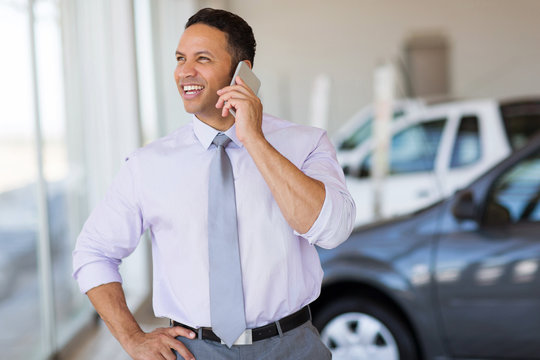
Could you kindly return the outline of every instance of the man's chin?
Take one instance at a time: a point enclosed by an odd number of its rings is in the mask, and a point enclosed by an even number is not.
[[[186,105],[185,101],[184,103],[184,108],[185,112],[186,112],[190,114],[195,114],[199,112],[199,111],[200,110],[195,107],[191,106],[188,104]]]
[[[184,100],[183,105],[184,105],[184,109],[187,113],[195,115],[200,114],[205,114],[209,112],[212,112],[213,109],[210,110],[206,108],[208,107],[204,107],[197,103],[195,103],[191,101]]]

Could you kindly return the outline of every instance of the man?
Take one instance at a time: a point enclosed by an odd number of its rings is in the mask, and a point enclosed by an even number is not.
[[[355,215],[354,203],[344,184],[343,174],[335,158],[335,153],[324,131],[294,124],[263,114],[260,99],[237,77],[237,85],[229,86],[236,65],[241,60],[253,66],[256,43],[251,28],[242,18],[223,10],[203,9],[189,19],[176,51],[177,65],[174,76],[186,110],[194,115],[193,122],[133,153],[123,166],[104,199],[92,213],[80,234],[74,254],[74,276],[113,334],[134,359],[205,359],[326,359],[331,357],[311,323],[308,304],[319,296],[323,272],[314,245],[331,248],[344,241],[350,233]],[[126,305],[118,268],[121,260],[135,250],[142,232],[150,228],[154,263],[154,309],[156,316],[169,318],[174,326],[143,333]],[[213,202],[225,192],[237,210],[225,210],[230,202]],[[235,272],[238,280],[226,281],[215,279]],[[212,191],[214,185],[221,189],[232,184],[233,190]],[[228,176],[214,171],[217,162]],[[236,118],[231,115],[230,109],[235,109]],[[218,242],[223,237],[227,245]]]

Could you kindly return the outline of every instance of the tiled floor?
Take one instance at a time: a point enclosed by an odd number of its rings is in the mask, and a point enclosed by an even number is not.
[[[80,345],[79,345],[67,355],[61,357],[62,360],[129,360],[131,359],[112,335],[109,331],[104,323],[100,320],[97,327],[91,331],[87,338],[82,340]],[[158,327],[165,327],[169,326],[169,321],[165,319],[159,319],[154,317],[150,304],[144,304],[135,316],[144,331],[150,331]]]

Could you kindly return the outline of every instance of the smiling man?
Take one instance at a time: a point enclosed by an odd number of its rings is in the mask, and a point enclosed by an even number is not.
[[[225,130],[233,124],[235,120],[230,117],[224,118],[220,117],[220,110],[216,108],[218,98],[217,91],[227,86],[231,79],[230,69],[235,65],[232,57],[227,50],[227,37],[225,33],[213,27],[203,24],[196,24],[187,28],[181,39],[176,52],[177,68],[174,74],[178,89],[183,100],[185,109],[189,113],[194,114],[198,119],[213,127]]]
[[[193,115],[192,122],[131,154],[114,181],[105,198],[93,211],[79,236],[74,254],[74,276],[111,331],[133,359],[327,359],[331,357],[311,323],[309,304],[319,296],[323,273],[314,244],[329,249],[338,245],[350,235],[355,215],[355,206],[345,186],[343,174],[326,133],[322,130],[294,124],[263,113],[260,99],[237,77],[237,85],[229,86],[236,65],[242,60],[253,67],[256,43],[251,27],[238,16],[223,10],[203,9],[189,19],[176,51],[177,66],[174,75],[185,110]],[[147,333],[142,331],[126,305],[118,268],[120,261],[136,248],[141,235],[147,228],[151,232],[154,267],[154,311],[156,316],[170,318],[172,326]],[[236,118],[229,112],[235,110]]]

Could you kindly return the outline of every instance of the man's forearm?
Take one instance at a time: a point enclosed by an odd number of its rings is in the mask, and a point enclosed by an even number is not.
[[[149,333],[143,332],[134,318],[127,306],[123,290],[120,283],[114,282],[99,286],[88,291],[87,294],[92,303],[112,333],[131,357],[136,360],[159,359],[164,359],[169,360],[176,359],[176,355],[172,352],[175,350],[181,355],[183,359],[195,360],[195,358],[182,342],[176,339],[179,336],[194,339],[195,335],[192,331],[179,326],[164,328],[158,328]]]
[[[87,295],[98,313],[105,323],[111,332],[124,348],[128,352],[130,341],[135,335],[143,333],[128,307],[125,298],[124,292],[120,283],[114,282],[96,287],[88,291]]]
[[[292,163],[275,149],[263,137],[244,144],[253,159],[271,191],[286,220],[293,229],[300,233],[304,233],[309,230],[317,218],[321,210],[325,197],[325,187],[323,183],[307,176]]]

